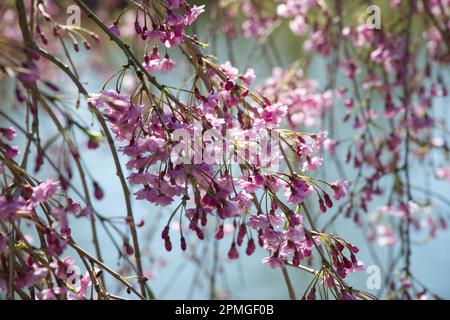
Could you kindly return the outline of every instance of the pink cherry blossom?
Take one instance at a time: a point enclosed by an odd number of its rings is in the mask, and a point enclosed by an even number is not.
[[[41,182],[38,186],[34,187],[33,190],[31,197],[31,200],[33,204],[38,204],[46,201],[54,195],[57,190],[60,186],[59,182],[55,182],[50,178],[48,178],[45,182]]]
[[[346,196],[347,194],[347,188],[349,184],[348,181],[344,179],[340,179],[332,184],[331,186],[333,190],[333,197],[337,200],[338,200]]]

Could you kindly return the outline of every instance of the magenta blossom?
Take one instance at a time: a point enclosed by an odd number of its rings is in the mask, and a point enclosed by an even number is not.
[[[348,181],[344,179],[340,179],[332,184],[331,187],[332,188],[334,192],[333,195],[336,200],[338,200],[346,196],[347,193]]]
[[[32,203],[36,205],[46,201],[54,195],[57,190],[60,186],[59,182],[55,182],[50,178],[48,178],[45,182],[41,182],[38,186],[34,187],[32,192],[31,199]]]
[[[15,128],[11,127],[9,128],[0,128],[0,132],[7,140],[12,141],[16,135],[16,131]]]
[[[285,191],[284,195],[288,198],[288,202],[294,204],[301,203],[312,194],[313,189],[308,183],[301,179],[291,179],[290,184],[286,184]]]

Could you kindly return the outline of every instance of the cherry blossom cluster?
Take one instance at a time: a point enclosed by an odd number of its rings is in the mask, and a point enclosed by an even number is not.
[[[274,69],[271,77],[266,80],[263,86],[259,89],[262,94],[268,97],[272,100],[287,106],[287,120],[292,128],[296,128],[300,125],[305,125],[309,127],[318,126],[324,114],[327,113],[332,106],[332,93],[329,89],[323,92],[318,92],[318,84],[312,80],[305,79],[302,70],[285,70],[281,68]]]
[[[180,226],[183,210],[189,221],[188,229],[194,232],[200,240],[204,240],[206,223],[212,216],[219,219],[215,237],[218,241],[224,237],[224,227],[227,219],[233,219],[233,226],[237,230],[227,254],[231,260],[239,257],[239,248],[247,237],[246,255],[252,254],[255,249],[255,242],[248,225],[258,233],[257,242],[271,254],[264,262],[283,268],[291,260],[297,267],[303,258],[311,256],[314,241],[319,241],[317,236],[305,235],[302,217],[287,207],[277,196],[278,191],[283,190],[288,204],[300,206],[311,196],[316,195],[322,213],[334,205],[327,192],[311,178],[303,175],[318,169],[322,163],[322,158],[315,154],[322,150],[322,146],[327,139],[327,132],[322,132],[318,135],[297,133],[283,130],[277,131],[290,106],[279,102],[273,105],[266,96],[256,97],[248,90],[255,78],[254,71],[249,68],[244,75],[228,62],[219,66],[208,61],[206,66],[199,66],[208,78],[209,92],[204,96],[195,84],[190,93],[196,102],[191,105],[179,104],[185,111],[184,116],[175,112],[171,104],[152,99],[155,104],[152,108],[133,102],[133,98],[111,90],[92,96],[90,102],[102,111],[117,139],[127,144],[120,150],[131,159],[126,165],[132,172],[128,179],[132,185],[138,186],[135,196],[139,200],[146,200],[156,205],[169,206],[177,199],[182,202],[174,210],[161,236],[164,241],[166,250],[172,251],[169,223],[180,210]],[[279,135],[301,164],[298,171],[303,174],[300,178],[292,168],[290,174],[272,172],[259,161],[245,161],[247,144],[237,143],[235,153],[244,158],[240,175],[225,161],[225,169],[213,165],[185,163],[175,164],[171,156],[177,145],[171,138],[175,130],[184,129],[193,136],[195,129],[193,121],[200,118],[204,129],[214,129],[224,137],[229,130],[236,137],[256,137],[258,128],[267,128]],[[150,55],[145,56],[143,66],[150,75],[162,67],[156,44]],[[344,278],[350,270],[356,270],[360,264],[353,256],[352,262],[343,267],[336,255],[333,264],[341,270],[337,275]],[[325,186],[332,189],[336,200],[346,195],[347,181],[341,180]],[[262,209],[257,196],[261,191],[271,208]],[[180,229],[180,246],[183,251],[187,249],[186,238]],[[245,99],[251,97],[256,106],[245,103]],[[266,219],[266,224],[257,225],[254,221]],[[182,143],[190,148],[192,138]],[[164,68],[169,71],[173,68]]]
[[[448,96],[449,30],[449,0],[389,1],[391,22],[376,30],[358,17],[365,8],[345,1],[287,0],[252,0],[224,1],[198,6],[183,0],[114,1],[108,11],[99,4],[81,0],[16,2],[14,6],[0,6],[0,81],[5,83],[5,105],[10,103],[15,113],[1,111],[0,143],[0,295],[12,299],[122,299],[106,290],[105,273],[114,278],[128,292],[142,299],[154,298],[149,279],[155,275],[143,268],[156,258],[145,254],[138,229],[146,223],[135,219],[132,198],[162,210],[159,245],[173,254],[175,243],[185,252],[199,242],[224,241],[227,263],[255,252],[258,245],[267,252],[262,262],[283,272],[292,299],[296,297],[289,284],[288,268],[297,268],[310,273],[313,279],[300,298],[370,299],[374,296],[351,287],[344,280],[350,274],[364,269],[364,263],[357,258],[358,248],[339,235],[329,233],[329,228],[340,215],[350,218],[360,227],[369,242],[394,250],[399,246],[403,266],[397,280],[392,272],[384,280],[390,298],[423,299],[434,295],[415,277],[410,259],[415,238],[434,238],[447,227],[446,197],[418,183],[413,175],[416,165],[426,168],[426,184],[432,175],[443,182],[450,181],[447,119],[436,110],[435,104]],[[108,147],[126,205],[118,218],[97,212],[96,205],[109,191],[84,162],[83,147],[98,154]],[[245,65],[242,51],[233,55],[233,40],[255,38],[250,59],[261,53],[273,73],[258,84],[252,58]],[[284,25],[298,43],[299,58],[289,66],[285,66],[276,47],[276,34]],[[208,40],[197,28],[200,18],[225,31],[230,63],[216,57],[214,35]],[[121,266],[116,272],[103,261],[97,226],[102,226],[118,254]],[[77,244],[72,221],[83,217],[89,221],[94,254]],[[81,51],[89,58],[83,68],[96,70],[105,81],[90,95],[78,66]],[[326,62],[327,85],[308,79],[308,63],[317,57]],[[76,4],[83,14],[83,26],[65,23],[65,5]],[[104,58],[115,47],[123,64],[116,70]],[[330,183],[323,173],[335,164],[338,180]],[[162,82],[161,72],[183,83],[173,86]],[[74,95],[59,79],[63,77],[77,89]],[[77,144],[80,135],[87,138],[87,145]],[[18,134],[25,142],[23,148],[15,139]],[[90,123],[81,116],[81,112],[91,115]],[[76,264],[77,259],[83,264],[83,273]]]
[[[70,240],[71,232],[69,221],[69,216],[80,217],[91,214],[90,208],[86,207],[82,209],[79,204],[67,197],[67,206],[60,205],[57,199],[57,192],[61,188],[60,183],[49,178],[45,181],[39,181],[34,185],[25,183],[9,191],[4,192],[0,197],[0,220],[2,224],[9,223],[11,227],[10,234],[16,233],[16,241],[12,243],[12,237],[0,232],[0,259],[11,257],[18,264],[14,268],[13,281],[19,290],[30,290],[32,297],[39,300],[74,299],[84,299],[91,282],[90,274],[79,275],[74,272],[74,259],[69,256],[62,258]],[[40,236],[41,245],[45,244],[42,251],[34,250],[32,237],[22,233],[16,226],[25,221],[35,226]],[[5,175],[9,172],[16,174],[18,167],[14,162],[18,152],[11,156],[10,147],[1,142],[2,152],[8,160],[0,166],[1,174]],[[9,286],[8,282],[11,275],[0,274],[0,291],[7,291]],[[0,128],[1,132],[8,140],[12,140],[16,131],[12,128]],[[46,221],[39,217],[38,211],[42,208],[46,214]],[[49,280],[53,276],[57,279],[55,283]],[[27,298],[26,293],[21,293],[22,298]]]
[[[195,232],[199,239],[203,239],[208,219],[219,218],[218,228],[215,233],[216,240],[224,238],[224,225],[227,219],[232,219],[237,232],[227,255],[231,260],[239,257],[238,248],[247,237],[246,254],[251,255],[255,249],[255,241],[248,228],[254,229],[258,235],[257,242],[272,255],[263,261],[282,268],[289,259],[297,266],[304,257],[309,257],[314,246],[313,241],[320,243],[318,235],[314,237],[304,231],[303,217],[288,208],[287,204],[302,206],[307,199],[316,197],[322,213],[333,206],[333,200],[317,181],[305,175],[321,167],[322,158],[316,154],[322,149],[328,133],[312,134],[301,134],[286,130],[276,131],[286,113],[286,106],[271,104],[266,98],[262,107],[253,108],[253,114],[233,117],[233,108],[239,111],[241,102],[248,94],[248,89],[241,93],[241,99],[233,91],[241,82],[245,85],[250,84],[249,71],[243,75],[228,63],[215,68],[223,73],[222,78],[215,76],[211,78],[221,91],[207,97],[201,95],[198,89],[193,89],[197,104],[187,107],[193,118],[205,119],[204,126],[214,127],[222,132],[232,130],[234,136],[255,136],[257,127],[270,128],[279,134],[284,143],[282,147],[294,152],[300,164],[297,175],[294,171],[289,174],[270,171],[270,167],[263,167],[257,162],[243,161],[244,170],[239,174],[226,162],[224,171],[214,165],[183,163],[174,165],[171,156],[176,145],[170,134],[180,127],[192,132],[192,124],[168,108],[153,111],[140,104],[133,103],[131,97],[122,95],[114,91],[104,91],[92,97],[90,102],[102,111],[117,139],[125,144],[120,150],[130,158],[126,167],[132,171],[127,180],[139,188],[135,195],[138,200],[146,200],[156,205],[169,206],[176,199],[183,202],[173,212],[162,235],[167,250],[172,250],[169,223],[178,210],[184,211],[189,220],[189,229]],[[335,200],[341,199],[347,193],[347,181],[341,180],[325,186],[333,192]],[[258,204],[257,195],[260,191],[271,205],[266,210]],[[186,240],[181,232],[181,249],[186,250]],[[287,199],[283,202],[277,195],[280,190]],[[237,156],[246,156],[238,147]],[[354,268],[353,264],[349,264],[348,269]],[[341,271],[340,276],[344,277],[346,273]]]
[[[269,10],[268,10],[266,1],[259,1],[240,0],[236,1],[224,2],[218,4],[223,12],[224,15],[223,20],[223,31],[229,38],[233,39],[237,37],[240,31],[244,37],[249,38],[254,37],[261,38],[267,35],[276,23],[277,18],[275,14]],[[242,13],[244,20],[242,23],[240,20],[239,13]]]
[[[150,40],[159,39],[167,49],[168,48],[182,44],[184,41],[184,30],[195,21],[202,12],[204,12],[204,6],[189,5],[181,0],[167,1],[166,7],[163,2],[157,2],[148,9],[154,11],[154,15],[151,15],[151,22],[146,19],[144,24],[142,27],[139,17],[139,11],[137,11],[134,26],[136,34],[141,36],[142,40]],[[120,36],[121,34],[118,20],[108,28],[117,36]],[[183,8],[183,12],[177,12]]]

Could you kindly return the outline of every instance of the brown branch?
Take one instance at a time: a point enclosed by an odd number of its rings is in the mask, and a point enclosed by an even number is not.
[[[290,299],[292,300],[296,300],[295,292],[292,285],[291,281],[289,277],[288,271],[287,270],[285,266],[282,270],[283,276],[288,289]]]

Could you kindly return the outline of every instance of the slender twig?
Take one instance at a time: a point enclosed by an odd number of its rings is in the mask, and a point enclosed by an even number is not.
[[[285,266],[282,270],[283,276],[288,289],[290,299],[292,300],[296,300],[296,298],[294,290],[287,270]]]

